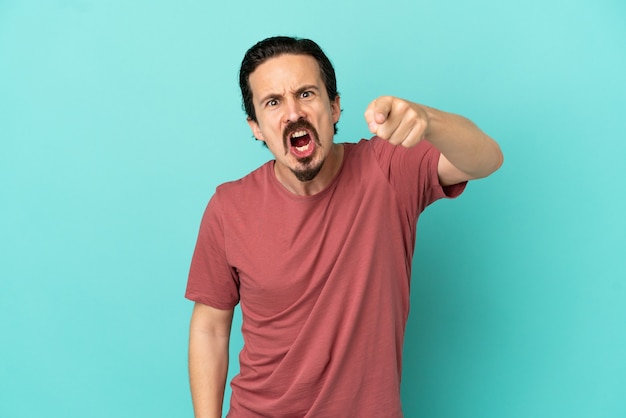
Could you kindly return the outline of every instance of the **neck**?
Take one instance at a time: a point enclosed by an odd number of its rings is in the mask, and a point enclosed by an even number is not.
[[[294,174],[290,172],[285,175],[277,170],[275,164],[275,174],[280,183],[289,191],[300,196],[312,196],[322,191],[332,182],[339,170],[343,162],[344,148],[342,144],[333,144],[331,151],[326,158],[320,171],[315,178],[309,181],[299,181]]]

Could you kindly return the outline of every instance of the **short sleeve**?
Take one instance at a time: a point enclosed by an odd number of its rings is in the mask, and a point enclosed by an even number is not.
[[[202,219],[199,232],[190,267],[185,297],[193,301],[202,303],[218,309],[232,309],[239,301],[239,280],[235,269],[230,266],[227,259],[225,249],[225,239],[221,207],[217,193],[212,198],[207,206]]]

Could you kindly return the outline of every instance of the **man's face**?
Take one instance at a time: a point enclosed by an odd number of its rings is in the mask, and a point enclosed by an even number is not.
[[[333,145],[334,125],[340,118],[340,104],[339,95],[331,103],[322,79],[318,63],[312,56],[285,54],[269,59],[257,67],[249,76],[249,80],[257,121],[248,121],[256,138],[265,142],[275,158],[277,174],[285,176],[293,173],[299,181],[310,181],[318,174]]]

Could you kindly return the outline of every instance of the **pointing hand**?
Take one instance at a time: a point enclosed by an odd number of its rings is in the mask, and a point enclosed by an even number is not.
[[[409,148],[414,146],[423,139],[428,128],[429,120],[425,108],[417,104],[405,100],[390,96],[383,96],[376,99],[369,104],[365,112],[365,118],[369,128],[372,133],[394,145],[400,145]]]

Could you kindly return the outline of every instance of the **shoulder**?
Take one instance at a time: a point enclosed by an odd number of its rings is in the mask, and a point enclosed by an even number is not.
[[[369,139],[362,139],[356,143],[352,143],[344,144],[352,159],[372,158],[385,168],[391,164],[403,164],[407,163],[411,165],[418,164],[426,158],[438,159],[439,155],[439,151],[427,141],[421,141],[416,146],[409,148],[393,145],[387,141],[376,136]]]
[[[349,142],[343,143],[345,155],[347,159],[354,159],[374,156],[376,151],[383,143],[387,142],[377,137],[374,137],[369,139],[362,138],[357,142]]]
[[[221,199],[237,198],[256,191],[260,191],[265,187],[272,169],[273,165],[272,161],[269,161],[240,179],[238,179],[220,184],[216,189],[215,196]]]

